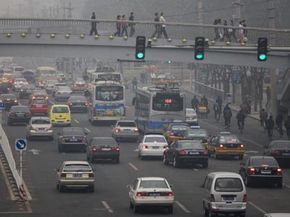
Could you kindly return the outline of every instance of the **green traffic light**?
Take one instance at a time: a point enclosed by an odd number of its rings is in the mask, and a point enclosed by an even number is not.
[[[199,54],[195,54],[197,55],[195,56],[197,60],[202,60],[204,57],[204,55],[200,53]]]
[[[260,54],[259,56],[259,60],[263,61],[267,59],[267,55],[264,54]]]
[[[137,57],[138,59],[142,59],[144,57],[144,53],[140,52],[138,54],[137,52]]]

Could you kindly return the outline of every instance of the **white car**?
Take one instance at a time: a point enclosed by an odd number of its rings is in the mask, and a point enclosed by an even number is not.
[[[140,134],[135,121],[133,120],[121,120],[117,121],[115,126],[113,127],[112,132],[112,137],[115,138],[116,141],[123,140],[129,140],[138,141]]]
[[[24,78],[15,78],[14,85],[13,87],[15,91],[18,91],[22,88],[28,85],[28,83],[26,79]]]
[[[27,128],[27,132],[26,136],[28,140],[29,139],[37,137],[46,137],[52,140],[53,140],[53,131],[52,124],[49,118],[47,117],[39,116],[41,117],[32,117]]]
[[[186,108],[186,123],[188,123],[190,125],[198,125],[197,113],[196,113],[195,109],[191,108]]]
[[[138,149],[138,154],[141,159],[144,159],[144,157],[158,157],[162,158],[163,156],[164,151],[168,148],[168,144],[164,136],[163,135],[159,135],[149,134],[144,136],[141,143],[139,144]]]
[[[56,102],[57,101],[67,101],[69,98],[72,92],[71,88],[68,86],[59,86],[59,88],[58,86],[54,96]]]
[[[133,185],[129,185],[129,194],[130,208],[134,210],[135,213],[139,211],[141,207],[149,206],[160,207],[165,207],[168,209],[168,213],[173,213],[174,194],[168,182],[165,178],[157,177],[139,177],[134,181]]]
[[[53,93],[53,92],[55,89],[55,84],[59,82],[55,79],[56,80],[47,80],[46,85],[45,83],[45,88],[48,93]]]
[[[57,171],[57,189],[60,193],[61,192],[66,188],[87,188],[89,192],[94,192],[94,182],[95,182],[93,169],[91,168],[90,164],[86,161],[65,161]]]

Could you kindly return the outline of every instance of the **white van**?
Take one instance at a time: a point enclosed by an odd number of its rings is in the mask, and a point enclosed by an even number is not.
[[[188,124],[191,125],[198,125],[197,114],[195,110],[196,109],[190,108],[186,108],[186,113],[185,117],[186,117],[185,119]]]
[[[203,199],[203,207],[205,216],[212,216],[216,214],[231,214],[233,213],[236,217],[236,213],[237,214],[242,217],[246,216],[247,195],[245,186],[242,178],[239,174],[230,172],[214,172],[208,174],[202,186],[206,191],[206,195]]]

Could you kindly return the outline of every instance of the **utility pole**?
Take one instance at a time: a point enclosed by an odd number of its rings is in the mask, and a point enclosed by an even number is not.
[[[203,22],[203,0],[198,0],[197,3],[197,18],[198,24],[202,24]]]
[[[236,24],[241,20],[241,10],[243,5],[241,1],[242,0],[235,0],[232,2],[233,12],[232,17],[235,25]]]

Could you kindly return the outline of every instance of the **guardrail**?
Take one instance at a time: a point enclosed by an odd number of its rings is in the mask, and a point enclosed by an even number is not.
[[[270,44],[274,46],[285,46],[290,44],[290,29],[276,29],[252,27],[241,28],[236,26],[228,26],[204,24],[181,23],[165,22],[167,34],[170,39],[179,39],[183,41],[194,39],[197,36],[203,36],[212,41],[215,37],[215,30],[219,29],[223,30],[231,28],[236,32],[236,36],[239,36],[238,32],[243,29],[247,32],[247,39],[248,43],[257,44],[257,37],[268,37]],[[13,32],[23,32],[23,27],[26,28],[26,33],[41,33],[45,34],[49,33],[62,34],[89,34],[92,20],[88,19],[45,19],[23,18],[0,18],[0,32],[5,33],[10,33],[9,29],[13,30]],[[135,30],[134,36],[139,35],[143,35],[149,38],[151,38],[155,30],[155,25],[162,25],[159,23],[148,21],[135,21],[133,22],[127,21],[128,26],[127,30],[129,35],[131,25]],[[116,28],[117,20],[109,20],[99,19],[96,20],[98,33],[101,35],[113,35],[117,32]]]
[[[3,129],[1,123],[0,125],[0,144],[2,148],[2,150],[5,156],[11,172],[15,181],[16,184],[19,191],[20,195],[22,194],[21,191],[23,191],[24,188],[23,187],[21,178],[16,167],[16,165],[12,152],[11,148],[9,144],[9,141]]]

